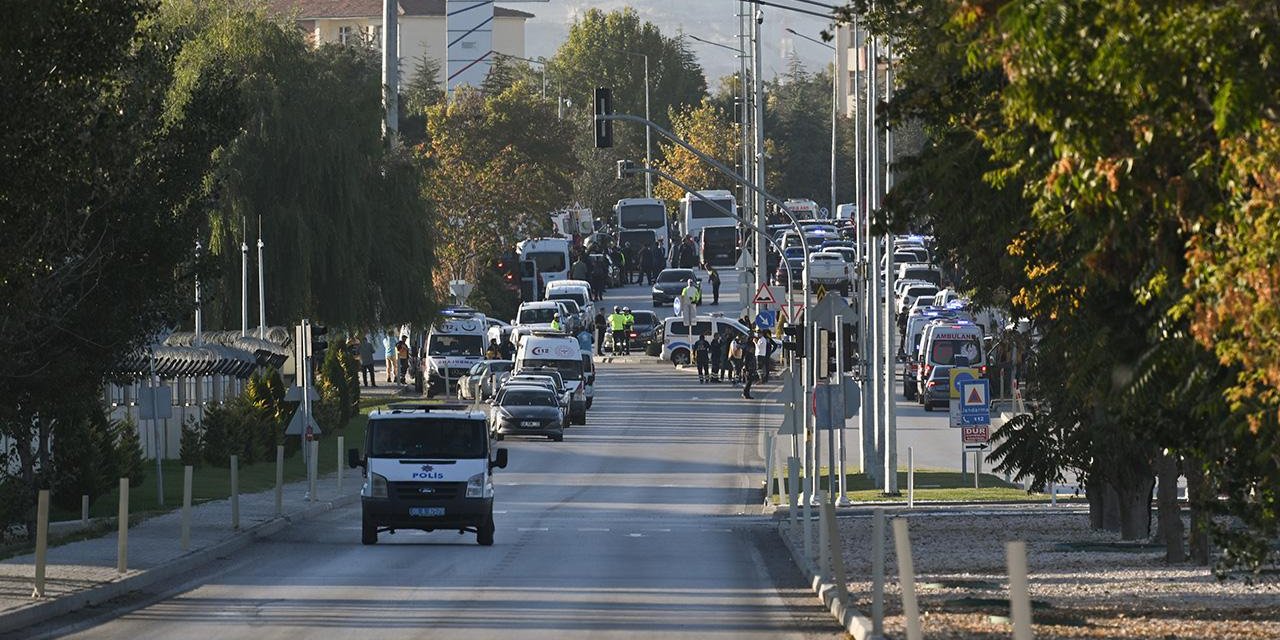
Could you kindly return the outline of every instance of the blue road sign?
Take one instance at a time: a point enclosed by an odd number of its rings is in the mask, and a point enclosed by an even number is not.
[[[762,329],[772,329],[776,324],[776,311],[765,309],[757,313],[755,320],[756,326]]]
[[[962,424],[969,425],[990,424],[990,384],[988,379],[972,379],[958,382],[960,394],[960,415]]]

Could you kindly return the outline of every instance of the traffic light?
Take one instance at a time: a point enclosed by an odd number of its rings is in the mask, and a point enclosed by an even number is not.
[[[794,353],[798,357],[805,357],[804,338],[804,325],[799,325],[789,324],[783,327],[783,348]]]
[[[511,252],[507,252],[494,261],[494,268],[501,279],[504,286],[510,290],[518,290],[520,286],[519,264]]]
[[[612,121],[600,117],[606,115],[613,115],[611,88],[600,87],[595,89],[594,98],[595,109],[593,118],[594,122],[595,142],[595,148],[613,148],[613,138]]]

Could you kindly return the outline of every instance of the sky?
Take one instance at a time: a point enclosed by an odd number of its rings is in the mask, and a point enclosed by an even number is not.
[[[736,46],[738,23],[736,15],[739,0],[549,0],[545,2],[505,2],[498,0],[499,5],[535,14],[526,24],[526,53],[528,57],[551,56],[564,40],[575,17],[592,7],[607,11],[631,7],[645,20],[654,23],[665,34],[673,37],[681,31],[730,46]],[[824,19],[769,7],[762,7],[765,17],[762,45],[762,77],[770,78],[785,71],[787,57],[794,51],[808,70],[817,71],[830,63],[832,54],[829,49],[793,36],[783,30],[788,27],[817,39],[828,23]],[[691,40],[687,40],[704,68],[710,88],[716,86],[716,79],[737,71],[738,63],[734,52]],[[798,2],[782,0],[778,3],[809,9],[818,9]],[[836,0],[830,4],[841,4]]]

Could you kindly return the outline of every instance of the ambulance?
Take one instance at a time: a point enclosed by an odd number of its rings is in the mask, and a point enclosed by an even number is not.
[[[570,396],[569,410],[571,424],[585,425],[588,404],[581,344],[577,339],[558,332],[536,331],[521,339],[516,354],[514,371],[516,375],[525,372],[533,372],[540,368],[550,368],[558,371]]]

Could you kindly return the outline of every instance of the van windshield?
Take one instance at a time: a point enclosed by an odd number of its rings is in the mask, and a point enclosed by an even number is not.
[[[587,303],[586,296],[580,293],[576,293],[559,291],[553,291],[547,298],[551,300],[564,300],[571,301],[580,307],[585,307]]]
[[[619,227],[626,230],[637,229],[659,229],[664,227],[666,223],[666,213],[664,205],[649,203],[651,204],[631,204],[618,207]]]
[[[481,420],[453,418],[427,417],[379,419],[368,420],[368,450],[366,455],[371,458],[418,458],[473,459],[486,457],[487,434],[485,421]]]
[[[428,354],[435,356],[480,356],[483,352],[483,337],[478,335],[442,334],[432,334],[428,341]]]
[[[724,209],[732,213],[735,207],[735,202],[731,200],[709,198],[711,203],[698,199],[691,199],[689,206],[690,218],[695,219],[723,218],[734,219],[714,206],[718,205]]]
[[[532,260],[536,265],[537,270],[541,273],[552,272],[561,272],[567,270],[567,258],[565,253],[549,251],[541,251],[539,252],[531,252],[524,255],[523,259],[528,260]]]
[[[559,312],[559,308],[527,308],[519,310],[518,319],[518,324],[543,324],[550,323],[553,319],[554,315]]]
[[[553,368],[560,372],[561,376],[564,380],[581,380],[583,369],[581,360],[569,360],[526,358],[521,363],[521,369],[543,367]]]
[[[907,269],[903,275],[903,279],[915,279],[929,282],[939,287],[941,283],[940,273],[936,270],[925,268]]]
[[[981,344],[976,337],[961,339],[934,339],[930,348],[929,361],[936,365],[944,365],[948,366],[956,364],[955,359],[957,355],[967,358],[967,364],[976,365],[981,364]]]

